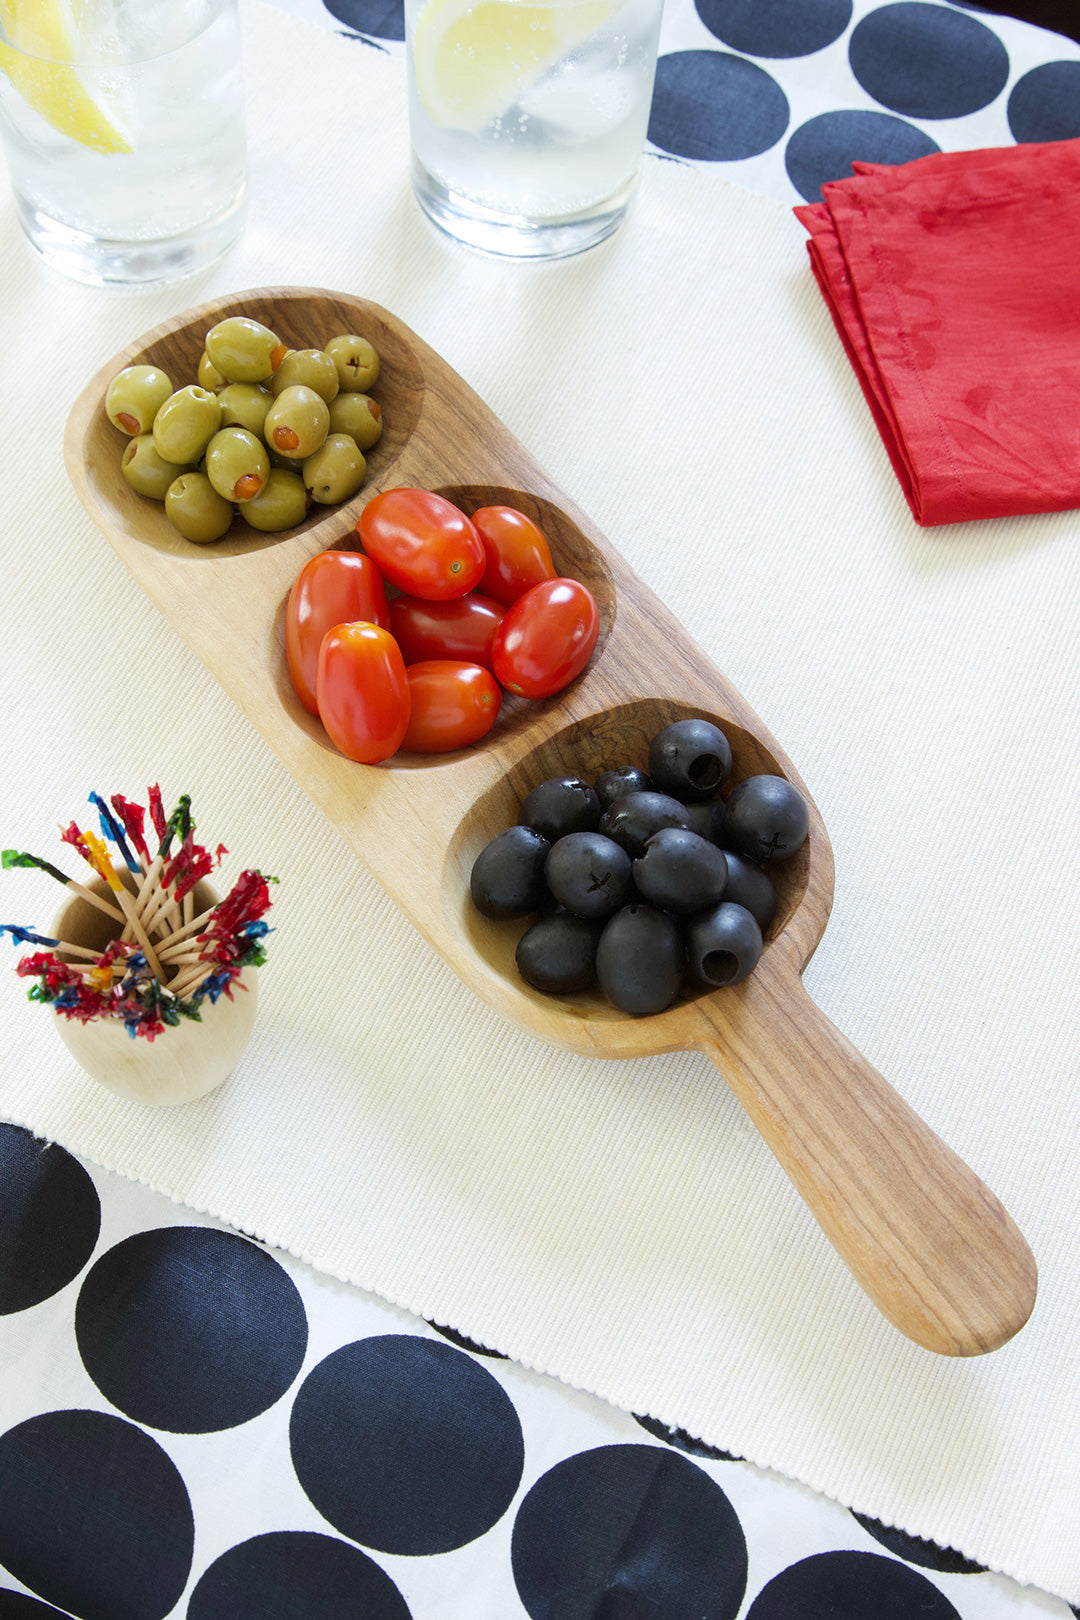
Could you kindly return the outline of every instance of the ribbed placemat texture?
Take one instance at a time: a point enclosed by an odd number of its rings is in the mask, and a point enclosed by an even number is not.
[[[244,0],[253,182],[248,232],[223,265],[180,286],[134,296],[106,295],[61,281],[33,261],[8,202],[0,210],[0,320],[5,377],[2,844],[55,857],[57,821],[86,816],[87,793],[191,792],[201,835],[281,878],[255,1036],[232,1080],[207,1101],[156,1113],[112,1100],[80,1074],[12,972],[3,991],[2,1115],[381,1295],[634,1411],[643,1411],[1009,1574],[1080,1602],[1080,1374],[1074,1348],[1080,1291],[1074,1236],[1080,1225],[1075,819],[1080,518],[1065,514],[923,532],[914,526],[807,266],[803,230],[783,206],[652,156],[630,224],[599,250],[562,264],[513,266],[478,258],[433,233],[408,193],[403,64],[258,3]],[[837,904],[805,982],[825,1011],[999,1194],[1031,1242],[1042,1268],[1037,1312],[1016,1341],[990,1357],[954,1364],[915,1348],[878,1316],[847,1275],[713,1069],[692,1054],[625,1063],[584,1060],[547,1048],[482,1007],[420,939],[132,581],[73,497],[60,456],[65,415],[88,375],[132,337],[204,298],[269,283],[337,287],[384,303],[449,360],[678,615],[788,750],[819,802],[837,854]],[[3,875],[4,918],[44,926],[59,892],[39,873]]]

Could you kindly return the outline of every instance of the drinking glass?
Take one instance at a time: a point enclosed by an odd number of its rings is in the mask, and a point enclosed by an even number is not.
[[[0,125],[18,217],[31,244],[51,266],[85,283],[128,286],[171,280],[212,262],[235,240],[243,223],[246,176],[246,150],[237,0],[6,0],[0,7]]]
[[[436,224],[458,239],[488,252],[515,257],[556,258],[588,248],[614,231],[625,216],[636,186],[649,119],[663,0],[405,0],[413,186],[422,208]]]

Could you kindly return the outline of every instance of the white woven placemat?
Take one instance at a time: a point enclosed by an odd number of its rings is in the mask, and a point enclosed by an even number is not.
[[[1069,514],[925,532],[915,529],[810,275],[802,230],[783,206],[651,157],[636,213],[618,237],[579,260],[517,267],[480,259],[435,236],[409,196],[402,65],[369,48],[245,0],[254,193],[247,235],[222,266],[182,286],[136,296],[102,295],[45,273],[24,246],[10,203],[0,208],[0,341],[4,358],[1,843],[54,857],[56,821],[85,816],[88,792],[191,792],[201,833],[281,879],[256,1035],[229,1085],[202,1103],[160,1114],[115,1102],[80,1075],[12,973],[3,991],[2,1114],[539,1369],[681,1427],[1011,1575],[1080,1602],[1080,1378],[1073,1345],[1080,1291],[1075,922],[1080,883],[1073,847],[1080,517]],[[136,334],[205,297],[270,283],[336,286],[385,303],[461,372],[678,615],[782,741],[819,801],[837,853],[837,905],[806,982],[826,1012],[1002,1197],[1036,1250],[1043,1280],[1034,1318],[1012,1345],[974,1362],[944,1362],[904,1341],[861,1296],[709,1065],[695,1055],[606,1064],[552,1051],[486,1011],[418,937],[124,572],[69,490],[59,449],[65,413],[89,374]],[[44,925],[54,887],[37,873],[4,874],[4,919]]]

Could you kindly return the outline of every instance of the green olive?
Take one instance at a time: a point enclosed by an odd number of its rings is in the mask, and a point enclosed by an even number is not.
[[[160,501],[164,501],[168,488],[177,477],[180,470],[176,464],[163,460],[154,447],[152,435],[145,433],[130,440],[123,453],[121,460],[121,472],[126,481],[139,495]],[[194,470],[186,467],[183,471]]]
[[[353,439],[361,451],[367,451],[380,440],[383,429],[381,406],[367,394],[349,391],[340,393],[330,404],[330,433],[346,433]]]
[[[284,455],[275,449],[271,443],[267,447],[271,468],[293,472],[302,475],[304,457],[292,457]]]
[[[312,389],[303,385],[295,385],[284,390],[274,401],[267,414],[264,425],[264,434],[267,445],[289,457],[305,459],[321,446],[329,430],[329,409],[323,399]]]
[[[231,316],[218,323],[206,333],[205,348],[210,361],[226,380],[232,382],[259,382],[270,378],[285,352],[285,347],[271,330],[256,320],[243,316]]]
[[[278,532],[298,526],[307,515],[310,499],[302,478],[297,473],[278,468],[272,468],[264,489],[254,498],[244,503],[239,510],[244,521],[254,528],[264,532]]]
[[[162,458],[180,465],[197,463],[210,439],[220,426],[220,406],[216,395],[197,385],[190,385],[173,393],[160,407],[154,419],[152,432],[155,449]]]
[[[345,434],[329,434],[319,449],[304,461],[303,481],[315,502],[322,505],[335,505],[350,498],[361,488],[366,472],[366,460],[352,438]]]
[[[165,513],[176,529],[188,540],[197,543],[207,543],[221,538],[231,525],[233,514],[232,504],[215,491],[204,473],[195,472],[183,474],[172,482],[165,497]]]
[[[136,365],[124,369],[115,376],[107,389],[105,401],[106,414],[113,425],[129,436],[145,434],[151,429],[156,413],[173,392],[171,380],[160,368],[148,365]]]
[[[215,491],[229,502],[245,502],[257,496],[267,481],[270,471],[268,454],[261,441],[245,428],[233,425],[223,428],[211,439],[206,452],[206,476]]]
[[[221,412],[221,427],[239,425],[257,436],[262,436],[266,414],[274,398],[269,389],[259,384],[231,383],[224,387],[218,395]]]
[[[197,380],[200,385],[208,390],[216,393],[221,391],[226,386],[227,380],[212,362],[204,349],[199,361],[197,372]]]
[[[272,389],[275,398],[287,387],[301,385],[311,388],[328,404],[338,395],[340,386],[337,368],[333,360],[325,351],[311,348],[291,351],[285,355],[273,378]]]
[[[379,374],[379,356],[369,341],[355,334],[334,336],[325,346],[326,353],[334,360],[342,390],[364,392],[374,384]]]

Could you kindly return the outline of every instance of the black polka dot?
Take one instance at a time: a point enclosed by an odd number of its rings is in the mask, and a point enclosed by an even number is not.
[[[29,1419],[0,1436],[0,1564],[33,1592],[84,1620],[163,1620],[179,1599],[190,1570],[193,1544],[193,1515],[187,1491],[175,1465],[156,1441],[120,1418],[91,1410],[55,1411]]]
[[[512,1537],[512,1568],[518,1592],[531,1620],[627,1619],[655,1615],[666,1620],[735,1620],[746,1590],[747,1552],[741,1525],[725,1493],[699,1467],[678,1455],[650,1445],[613,1445],[579,1453],[556,1465],[529,1490],[517,1514]]]
[[[741,1461],[735,1454],[711,1446],[693,1437],[683,1428],[672,1428],[649,1416],[634,1414],[635,1420],[639,1425],[654,1437],[688,1454],[707,1459]]]
[[[985,1567],[969,1560],[954,1549],[943,1547],[931,1541],[909,1535],[869,1517],[853,1512],[853,1516],[869,1534],[892,1553],[910,1563],[941,1572],[966,1574],[983,1572]]]
[[[817,1554],[795,1563],[768,1582],[751,1605],[745,1620],[842,1620],[913,1620],[961,1620],[956,1610],[940,1590],[921,1575],[894,1560],[872,1553],[840,1551]]]
[[[405,37],[404,10],[403,0],[323,0],[324,5],[333,17],[356,32],[379,39],[403,41]]]
[[[82,1166],[62,1148],[42,1141],[20,1127],[0,1123],[0,1315],[23,1311],[52,1296],[74,1279],[91,1256],[100,1231],[100,1202],[92,1180]]]
[[[1080,61],[1054,61],[1035,67],[1017,81],[1008,97],[1007,116],[1010,130],[1016,140],[1025,143],[1074,139],[1080,136]]]
[[[969,114],[991,103],[1005,86],[1009,72],[1009,57],[999,37],[972,15],[916,0],[902,0],[870,11],[854,28],[849,45],[849,64],[860,85],[878,102],[903,116],[927,119],[955,118]]]
[[[432,1322],[428,1322],[432,1328],[450,1342],[460,1348],[470,1352],[494,1359],[508,1359],[503,1353],[489,1348],[447,1326]]]
[[[306,1348],[307,1322],[300,1294],[275,1258],[237,1235],[211,1228],[176,1226],[138,1233],[117,1244],[94,1264],[80,1290],[75,1317],[76,1338],[86,1370],[108,1400],[131,1418],[171,1433],[203,1433],[238,1426],[264,1411],[283,1395],[299,1371]]]
[[[852,175],[852,161],[898,164],[938,151],[938,144],[916,127],[895,116],[868,110],[841,110],[818,115],[797,128],[789,139],[785,154],[785,166],[793,186],[809,203],[820,200],[820,188],[825,183]]]
[[[325,1358],[306,1378],[294,1402],[290,1433],[293,1462],[301,1485],[316,1508],[338,1532],[362,1544],[392,1554],[429,1555],[462,1546],[488,1531],[507,1509],[519,1483],[524,1461],[523,1437],[517,1413],[501,1385],[484,1366],[450,1345],[410,1335],[383,1335],[348,1344]]]
[[[736,56],[712,50],[685,50],[665,54],[658,59],[648,133],[649,141],[673,155],[699,160],[734,161],[759,155],[774,146],[783,136],[790,117],[787,97],[774,79],[759,66]]]
[[[27,1596],[5,1589],[0,1591],[0,1620],[47,1620],[51,1616],[63,1620],[69,1620],[60,1610]]]
[[[328,1536],[310,1532],[277,1532],[260,1535],[229,1549],[209,1566],[195,1586],[186,1611],[186,1620],[410,1620],[410,1612],[396,1585],[378,1565],[356,1548]]]
[[[852,0],[696,0],[696,8],[702,21],[713,35],[737,52],[769,58],[791,58],[813,53],[833,43],[846,29],[852,14]]]

